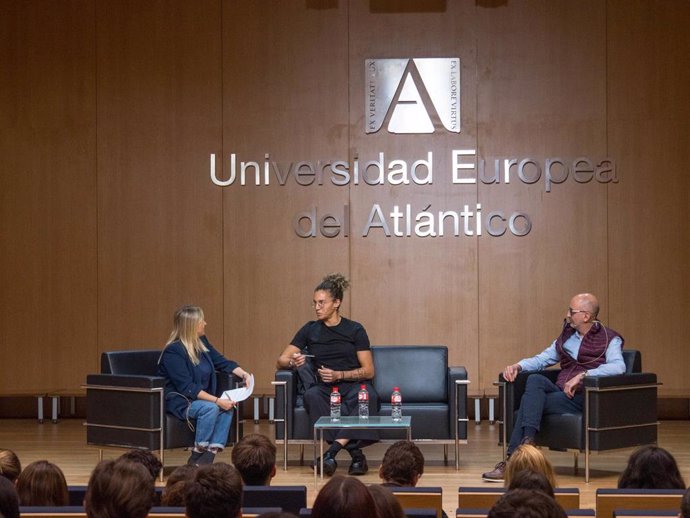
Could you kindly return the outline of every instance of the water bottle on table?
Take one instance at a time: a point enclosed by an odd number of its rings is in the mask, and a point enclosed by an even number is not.
[[[360,419],[369,419],[369,395],[365,384],[361,384],[360,389],[358,393],[358,411]]]
[[[339,421],[341,416],[341,395],[338,388],[334,386],[330,395],[330,417],[332,421]]]
[[[399,387],[394,387],[391,397],[391,406],[392,410],[391,415],[393,421],[400,421],[402,417],[402,397],[400,392]]]

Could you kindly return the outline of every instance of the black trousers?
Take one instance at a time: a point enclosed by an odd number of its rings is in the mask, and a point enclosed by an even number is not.
[[[378,396],[372,384],[368,381],[360,382],[341,382],[337,385],[341,396],[341,416],[358,416],[358,392],[361,384],[365,384],[369,395],[369,409],[370,415],[376,415],[379,407]],[[321,383],[317,383],[306,390],[304,397],[304,404],[310,419],[311,428],[321,416],[330,416],[330,394],[333,386]],[[344,438],[352,441],[356,440],[365,441],[369,443],[379,441],[379,433],[374,430],[367,430],[356,429],[352,430],[324,430],[324,439],[330,443],[337,439]]]

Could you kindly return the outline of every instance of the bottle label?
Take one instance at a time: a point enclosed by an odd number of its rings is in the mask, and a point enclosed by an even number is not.
[[[368,396],[368,392],[359,392],[358,397],[358,401],[361,402],[368,402],[369,398]]]
[[[339,394],[332,394],[330,400],[332,405],[333,404],[339,404],[341,403],[341,399]]]
[[[395,394],[391,396],[391,402],[394,404],[403,402],[402,401],[402,399],[401,394]]]

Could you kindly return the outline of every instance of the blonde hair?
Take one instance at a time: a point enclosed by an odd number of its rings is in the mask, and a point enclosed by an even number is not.
[[[198,365],[200,361],[199,354],[209,350],[200,339],[198,335],[198,329],[199,325],[204,319],[204,315],[203,311],[200,307],[191,305],[184,305],[175,312],[174,319],[174,328],[166,344],[167,345],[176,341],[180,341],[184,346],[193,364]]]
[[[556,487],[556,480],[553,467],[549,461],[537,447],[526,444],[518,447],[511,455],[507,462],[506,470],[504,479],[505,487],[509,486],[513,477],[520,471],[525,470],[529,470],[543,474],[547,479],[552,487]]]
[[[17,456],[12,450],[4,449],[0,449],[0,476],[3,476],[12,482],[16,481],[21,471],[22,471],[21,464]]]

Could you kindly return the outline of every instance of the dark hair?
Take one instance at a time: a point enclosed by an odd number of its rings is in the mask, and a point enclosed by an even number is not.
[[[7,478],[0,476],[0,516],[7,518],[20,518],[19,507],[19,500],[14,483]]]
[[[231,455],[232,463],[239,472],[245,484],[253,486],[260,485],[268,485],[275,466],[276,458],[276,447],[270,439],[264,435],[260,434],[250,434],[241,438],[233,448]]]
[[[22,469],[19,459],[13,451],[8,449],[0,449],[0,475],[6,478],[12,482],[16,481]]]
[[[690,518],[690,487],[685,492],[682,498],[680,508],[680,514],[681,518]]]
[[[543,492],[552,498],[554,498],[554,491],[552,486],[547,477],[542,473],[528,469],[524,469],[515,473],[508,487],[508,490],[519,489],[529,489],[541,491]]]
[[[119,459],[101,461],[94,469],[89,480],[84,504],[87,516],[91,518],[117,518],[125,516],[132,518],[145,518],[153,504],[155,495],[154,480],[147,469],[139,463]]]
[[[234,518],[240,516],[242,503],[242,481],[238,471],[229,464],[220,462],[215,464],[200,466],[193,478],[187,482],[185,500],[186,517],[191,518]]]
[[[488,518],[567,518],[566,513],[556,501],[541,491],[524,489],[508,490],[494,505],[490,510],[488,514]]]
[[[364,516],[372,518],[378,518],[373,497],[365,485],[354,477],[334,476],[319,492],[312,509],[312,518],[360,518]]]
[[[319,285],[313,290],[316,291],[322,290],[328,292],[334,300],[343,300],[344,292],[350,285],[349,281],[342,273],[330,273],[325,276]]]
[[[257,518],[298,518],[295,514],[284,511],[280,512],[276,511],[273,511],[269,512],[263,513],[257,516]]]
[[[32,463],[25,467],[18,477],[16,484],[19,499],[22,506],[64,506],[69,504],[69,497],[66,480],[62,471],[58,466],[45,460],[40,460]]]
[[[198,465],[194,464],[186,464],[176,468],[169,476],[167,480],[161,496],[161,505],[173,507],[185,507],[185,502],[186,483],[192,479],[198,469]]]
[[[400,503],[390,489],[379,485],[371,485],[367,488],[374,500],[377,512],[379,518],[405,518],[405,513]]]
[[[685,489],[686,485],[681,475],[675,458],[665,449],[655,446],[644,446],[635,451],[630,457],[627,465],[620,477],[617,488],[642,489]]]
[[[134,450],[130,450],[121,455],[120,459],[126,460],[142,464],[150,473],[154,480],[159,476],[162,468],[162,463],[151,451],[135,449]]]
[[[403,440],[397,442],[390,446],[384,454],[380,470],[380,475],[385,482],[394,483],[403,486],[414,486],[417,478],[423,474],[425,460],[421,451],[413,442]]]

